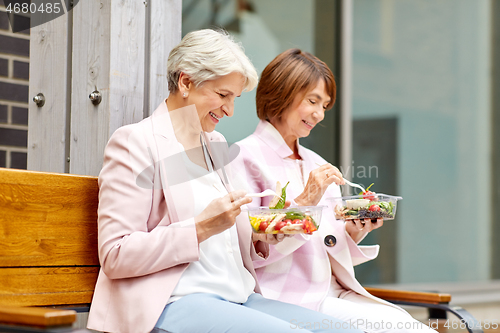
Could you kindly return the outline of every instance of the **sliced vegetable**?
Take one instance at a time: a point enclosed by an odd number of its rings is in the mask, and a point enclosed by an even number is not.
[[[279,198],[275,196],[270,204],[269,208],[274,209],[282,209],[285,207],[286,197],[286,189],[289,183],[288,181],[287,183],[281,190],[281,198]],[[279,188],[281,187],[279,182],[278,180],[277,185],[276,193],[279,193]],[[277,203],[272,206],[273,205],[270,205],[274,203],[276,198],[278,198],[277,201]]]
[[[304,215],[299,212],[287,212],[286,215],[286,219],[294,220],[295,219],[300,219],[304,218]]]
[[[305,233],[310,234],[315,231],[317,230],[317,226],[314,224],[312,220],[310,220],[304,219],[303,224],[303,229]]]
[[[250,222],[255,231],[258,231],[260,227],[261,220],[259,218],[255,217],[250,217]]]
[[[285,226],[287,225],[287,221],[290,221],[288,220],[284,220],[279,222],[275,225],[274,229],[279,231],[280,230]]]
[[[364,199],[355,199],[351,200],[346,200],[346,205],[348,209],[358,209],[362,207],[367,206],[370,202],[370,200]]]
[[[259,228],[261,231],[265,231],[269,225],[269,223],[265,221],[263,222],[261,222]]]
[[[276,196],[274,196],[272,200],[271,200],[269,204],[269,208],[272,209],[276,208],[276,206],[279,202],[280,201],[280,197]],[[281,184],[279,181],[277,181],[276,186],[276,192],[277,194],[282,193],[282,189]]]
[[[363,196],[363,199],[367,199],[371,201],[375,200],[376,198],[376,193],[368,190],[375,184],[373,183],[363,192],[361,192],[358,194]]]

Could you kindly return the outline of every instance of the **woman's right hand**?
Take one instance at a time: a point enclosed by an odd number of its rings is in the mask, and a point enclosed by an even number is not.
[[[208,206],[197,216],[195,218],[195,222],[198,239],[198,244],[212,236],[220,233],[234,225],[236,218],[241,212],[241,206],[250,203],[253,199],[249,197],[245,197],[246,191],[240,190],[231,192],[225,196],[212,200]]]
[[[314,206],[318,204],[329,185],[335,182],[338,185],[343,185],[345,182],[341,173],[338,169],[329,163],[327,163],[311,171],[306,185],[303,192],[294,200],[300,206]]]

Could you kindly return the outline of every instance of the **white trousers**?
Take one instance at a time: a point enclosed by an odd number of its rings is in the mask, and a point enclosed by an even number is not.
[[[319,311],[323,313],[341,320],[350,324],[352,328],[362,330],[368,333],[413,333],[418,332],[433,333],[437,332],[409,315],[406,311],[402,311],[389,305],[386,305],[356,293],[350,290],[346,290],[339,286],[336,281],[332,281],[332,286],[329,295],[321,304]]]

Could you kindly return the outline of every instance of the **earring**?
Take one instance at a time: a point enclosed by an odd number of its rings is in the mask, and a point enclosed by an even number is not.
[[[187,94],[185,93],[183,93],[183,97],[186,98],[187,96]]]

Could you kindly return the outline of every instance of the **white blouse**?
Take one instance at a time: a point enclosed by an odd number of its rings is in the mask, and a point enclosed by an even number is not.
[[[207,239],[199,244],[199,261],[191,262],[184,272],[172,293],[168,303],[175,301],[184,296],[194,293],[208,293],[215,294],[231,302],[244,303],[255,288],[255,281],[252,275],[244,266],[240,250],[236,225]],[[183,152],[183,160],[186,168],[194,180],[190,181],[194,197],[193,217],[199,215],[208,205],[214,199],[228,194],[219,176],[213,169],[208,153],[204,146],[204,152],[209,171],[190,161],[187,155]],[[181,204],[182,198],[174,198],[174,202]]]

